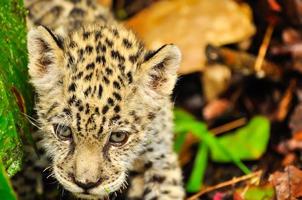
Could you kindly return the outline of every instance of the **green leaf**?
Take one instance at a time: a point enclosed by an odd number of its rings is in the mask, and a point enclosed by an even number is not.
[[[257,159],[262,156],[266,149],[269,140],[270,126],[269,120],[267,118],[260,116],[252,118],[250,122],[244,127],[239,129],[234,132],[227,134],[218,138],[219,143],[225,148],[227,148],[230,153],[235,157],[241,160],[253,160]],[[211,159],[218,162],[232,162],[231,158],[216,148],[211,148]]]
[[[29,124],[23,114],[31,108],[31,99],[32,93],[31,88],[28,83],[27,66],[26,37],[25,8],[24,9],[22,0],[1,0],[0,3],[0,161],[2,161],[3,165],[9,176],[14,175],[21,167],[23,152],[22,148],[21,137],[30,138],[29,133]]]
[[[245,192],[244,199],[247,200],[270,200],[274,198],[275,194],[274,188],[270,186],[266,186],[268,187],[251,187]]]
[[[174,129],[176,133],[187,132],[191,132],[201,140],[205,142],[211,150],[214,149],[214,151],[218,151],[219,152],[227,157],[245,173],[247,174],[251,172],[250,171],[240,160],[240,159],[235,156],[231,153],[229,151],[225,146],[221,145],[217,138],[212,134],[208,131],[205,123],[199,122],[196,120],[190,115],[185,112],[186,111],[177,110],[175,114],[175,124]]]
[[[174,150],[176,153],[180,153],[182,147],[184,143],[186,138],[187,132],[179,132],[178,134],[177,132],[174,142]]]
[[[208,154],[208,146],[204,143],[200,143],[199,146],[198,150],[194,163],[193,170],[191,174],[186,188],[188,192],[196,192],[200,190],[202,185],[203,180],[207,164]]]
[[[16,195],[15,195],[13,190],[10,184],[9,178],[8,177],[3,166],[2,162],[0,162],[0,199],[5,200],[14,200],[16,199]]]

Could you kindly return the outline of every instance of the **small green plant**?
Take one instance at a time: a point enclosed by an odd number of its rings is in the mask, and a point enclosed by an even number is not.
[[[250,173],[250,170],[243,164],[241,160],[252,160],[257,159],[265,152],[269,138],[270,126],[269,121],[266,117],[258,116],[254,117],[245,127],[238,129],[234,132],[225,134],[224,136],[217,138],[208,130],[206,124],[197,120],[185,111],[176,108],[174,112],[175,116],[175,128],[176,138],[174,146],[175,151],[179,152],[185,140],[186,134],[190,132],[196,136],[200,141],[199,147],[195,159],[193,169],[192,171],[186,187],[188,192],[197,192],[202,186],[202,182],[207,165],[208,155],[210,153],[212,161],[221,162],[232,162],[236,165],[246,174]]]

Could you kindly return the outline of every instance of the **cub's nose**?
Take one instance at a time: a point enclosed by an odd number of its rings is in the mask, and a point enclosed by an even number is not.
[[[101,184],[102,180],[100,178],[98,181],[94,182],[83,182],[75,180],[75,183],[80,187],[85,190],[86,190],[96,187]]]

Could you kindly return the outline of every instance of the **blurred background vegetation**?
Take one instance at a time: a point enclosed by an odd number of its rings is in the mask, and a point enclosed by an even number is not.
[[[186,1],[180,0],[99,0],[100,3],[111,8],[117,19],[136,33],[151,50],[167,43],[174,43],[180,47],[183,57],[179,73],[180,77],[172,97],[175,104],[175,140],[174,147],[179,156],[183,172],[188,199],[233,199],[237,200],[284,199],[297,199],[302,196],[301,152],[302,144],[301,76],[302,68],[302,3],[298,0],[190,0]],[[10,185],[9,179],[22,168],[23,152],[23,144],[31,144],[30,132],[35,129],[29,125],[29,118],[35,115],[32,111],[33,91],[28,83],[27,66],[25,9],[22,0],[0,0],[0,157],[0,199],[15,199],[16,197]]]

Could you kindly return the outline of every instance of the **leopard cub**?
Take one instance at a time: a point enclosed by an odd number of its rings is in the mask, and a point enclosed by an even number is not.
[[[38,143],[51,159],[51,165],[54,176],[64,188],[79,198],[90,199],[99,199],[106,198],[112,193],[123,190],[128,184],[127,199],[144,199],[148,200],[163,199],[184,199],[181,171],[176,156],[172,148],[173,140],[172,105],[170,97],[177,78],[176,72],[180,62],[181,56],[179,49],[173,45],[165,45],[155,51],[150,51],[146,49],[133,33],[114,21],[109,12],[91,0],[80,0],[68,1],[56,0],[28,2],[28,7],[30,11],[29,24],[34,27],[28,33],[29,70],[30,80],[34,87],[37,94],[36,109],[41,130],[37,133],[41,139]]]

